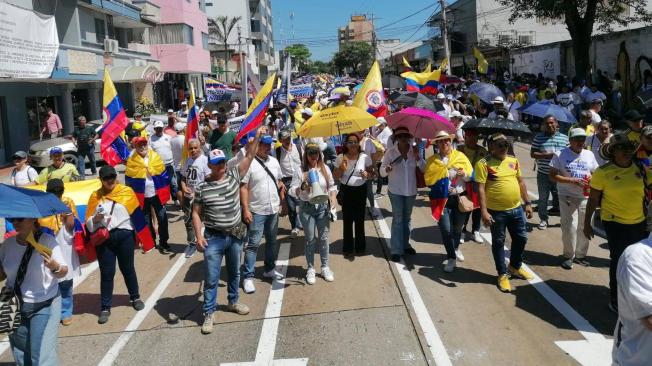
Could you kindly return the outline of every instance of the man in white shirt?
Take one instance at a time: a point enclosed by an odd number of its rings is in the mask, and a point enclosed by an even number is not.
[[[181,122],[177,122],[174,127],[177,135],[171,139],[171,146],[173,158],[173,164],[175,172],[175,176],[178,185],[180,185],[181,179],[181,167],[183,151],[183,147],[185,143],[185,139],[184,132],[186,124]],[[183,195],[180,189],[176,195],[177,200],[181,201]]]
[[[568,85],[563,85],[561,89],[561,93],[557,95],[556,100],[557,104],[565,108],[569,111],[575,116],[575,106],[574,104],[575,100],[574,93],[570,92]]]
[[[185,252],[186,259],[192,257],[196,251],[196,239],[192,223],[192,201],[194,197],[196,187],[201,183],[210,175],[211,171],[208,165],[208,158],[202,153],[201,144],[197,139],[191,139],[188,143],[188,152],[190,156],[184,163],[180,170],[180,184],[181,188],[180,193],[180,200],[184,215],[184,221],[188,245]]]
[[[615,328],[612,355],[614,365],[631,366],[648,366],[652,358],[652,240],[648,238],[627,247],[619,260],[617,268],[618,290],[618,321]]]
[[[521,118],[520,117],[521,114],[519,110],[518,110],[521,106],[520,102],[517,101],[513,92],[509,92],[507,96],[507,100],[505,105],[508,112],[508,115],[511,115],[513,120],[517,122],[520,122]]]
[[[275,154],[280,165],[281,173],[281,179],[285,187],[290,187],[294,172],[301,171],[301,156],[298,147],[292,142],[291,129],[287,128],[279,131],[279,139],[281,143],[280,147],[276,148]],[[287,206],[288,217],[291,225],[291,238],[293,239],[297,237],[302,227],[297,211],[299,206],[299,202],[297,198],[286,193],[285,198]]]
[[[379,123],[376,128],[375,133],[375,137],[387,150],[387,145],[389,137],[392,135],[392,130],[387,127],[387,123],[384,117],[378,117],[377,119]]]
[[[244,292],[249,294],[255,292],[255,287],[253,281],[257,251],[264,233],[266,244],[263,277],[282,280],[283,275],[276,271],[275,268],[279,206],[283,195],[280,191],[283,185],[280,165],[274,157],[270,156],[271,146],[273,140],[271,136],[263,136],[260,141],[255,158],[241,182],[240,194],[244,221],[249,225],[248,240],[244,249],[244,264],[242,272]]]
[[[455,137],[453,141],[454,147],[455,149],[456,147],[464,144],[464,134],[462,128],[464,124],[464,120],[462,114],[458,111],[453,111],[450,116],[450,120],[456,129],[455,133]]]
[[[187,117],[189,112],[188,105],[187,101],[183,100],[181,104],[181,108],[178,112],[177,115],[180,117]]]
[[[589,109],[588,109],[591,113],[592,117],[591,118],[591,123],[592,123],[594,127],[602,120],[601,116],[599,114],[602,108],[602,101],[599,99],[592,99],[590,103]]]
[[[492,103],[494,108],[494,110],[488,114],[488,118],[495,118],[500,117],[505,118],[509,120],[513,120],[513,115],[506,110],[504,102],[504,97],[498,96],[493,99]]]
[[[441,103],[443,105],[444,109],[445,110],[439,111],[437,113],[445,118],[449,118],[450,114],[452,111],[452,109],[449,103],[446,99],[446,96],[442,93],[438,93],[436,97],[437,101]]]
[[[174,166],[174,160],[172,150],[172,143],[171,145],[172,137],[163,133],[164,125],[163,121],[156,121],[154,124],[154,133],[150,138],[150,144],[153,150],[160,156],[166,167],[166,172],[170,181],[170,188],[171,196],[176,203],[178,199],[177,196],[178,186]]]

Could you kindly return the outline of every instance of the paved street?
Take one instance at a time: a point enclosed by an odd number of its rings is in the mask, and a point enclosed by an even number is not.
[[[115,364],[120,365],[215,365],[229,363],[264,365],[445,365],[591,365],[610,364],[610,340],[617,316],[607,309],[608,255],[605,240],[594,239],[589,250],[590,267],[575,266],[570,272],[561,268],[561,236],[558,217],[552,217],[550,227],[543,232],[535,228],[539,218],[530,219],[531,230],[524,260],[537,276],[533,281],[512,280],[513,293],[505,294],[498,291],[488,232],[483,228],[485,243],[467,242],[460,246],[466,259],[452,275],[442,271],[445,252],[422,191],[413,214],[412,242],[418,254],[399,264],[388,262],[386,245],[392,218],[389,201],[385,195],[378,201],[379,207],[366,221],[367,254],[351,261],[342,257],[341,220],[331,225],[331,268],[335,274],[335,282],[328,283],[318,276],[315,286],[305,285],[304,237],[290,241],[287,217],[280,220],[279,237],[279,270],[288,272],[286,280],[273,283],[262,279],[262,267],[257,268],[256,293],[248,295],[241,292],[241,301],[251,308],[250,315],[242,316],[222,311],[226,300],[226,283],[220,282],[216,330],[210,335],[200,335],[203,268],[202,255],[184,259],[185,234],[180,210],[170,210],[172,254],[135,254],[141,296],[146,302],[145,309],[137,313],[129,306],[127,292],[120,274],[116,276],[114,306],[109,323],[98,326],[99,300],[99,272],[94,264],[85,267],[83,278],[75,284],[75,316],[72,326],[61,328],[59,356],[63,365]],[[536,180],[528,145],[518,143],[516,148],[530,192],[536,196]],[[7,343],[2,342],[0,362],[12,362]],[[263,252],[261,247],[258,266],[262,266]]]

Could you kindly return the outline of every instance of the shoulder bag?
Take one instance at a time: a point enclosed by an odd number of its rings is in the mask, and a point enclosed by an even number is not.
[[[342,206],[343,200],[343,195],[341,189],[342,185],[341,182],[338,188],[338,192],[336,195],[336,199],[339,205]],[[352,171],[348,178],[344,184],[345,185],[347,185],[350,180],[352,176],[355,172],[355,168],[357,165],[358,160],[357,159],[354,163]]]
[[[465,213],[470,212],[474,210],[474,205],[472,201],[465,195],[458,195],[458,210],[463,213]]]
[[[110,232],[106,226],[101,226],[91,233],[89,235],[88,241],[91,246],[96,247],[101,245],[110,238]],[[111,209],[109,215],[110,216],[107,222],[107,226],[110,224],[115,205],[115,201],[112,201]]]
[[[268,175],[272,180],[273,181],[277,191],[281,205],[281,209],[279,213],[279,216],[283,217],[287,215],[288,207],[281,190],[278,185],[277,180],[262,160],[257,157],[255,157],[256,161],[262,166]]]
[[[11,333],[17,329],[21,322],[20,308],[22,303],[22,294],[20,287],[25,277],[28,265],[34,250],[33,246],[28,244],[20,263],[13,288],[5,286],[0,291],[0,333]]]

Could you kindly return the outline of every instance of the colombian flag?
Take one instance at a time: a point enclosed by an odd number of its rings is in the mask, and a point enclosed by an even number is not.
[[[483,74],[486,74],[488,70],[488,63],[483,55],[478,48],[474,47],[473,48],[473,53],[475,57],[477,60],[477,71]]]
[[[127,161],[125,173],[125,182],[134,192],[142,209],[143,208],[146,179],[148,173],[151,177],[155,187],[156,193],[162,205],[165,205],[171,196],[169,184],[169,179],[165,165],[158,154],[150,148],[148,154],[148,164],[146,167],[144,159],[139,154],[135,153],[130,156]]]
[[[377,61],[374,62],[363,84],[356,94],[352,105],[360,108],[377,117],[386,116],[387,114],[387,107],[383,91],[380,69]]]
[[[101,153],[102,157],[109,165],[114,166],[127,160],[129,153],[128,147],[125,141],[121,135],[127,126],[129,122],[114,85],[111,79],[107,68],[104,69],[104,86],[103,99],[104,123],[101,129]]]
[[[449,161],[445,165],[438,154],[431,156],[426,163],[424,177],[426,186],[430,187],[429,197],[430,199],[431,213],[433,218],[437,223],[440,220],[449,196],[448,188],[450,184],[456,184],[456,177],[452,182],[449,177],[449,170],[462,168],[467,176],[471,176],[473,171],[471,164],[467,157],[461,152],[453,149],[448,157]]]
[[[197,138],[199,118],[197,108],[195,104],[195,100],[194,87],[192,83],[191,83],[189,103],[188,102],[189,112],[187,118],[186,132],[182,155],[182,161],[186,162],[185,161],[189,156],[188,142],[192,139],[196,139]]]
[[[154,248],[154,241],[145,220],[139,201],[131,188],[121,184],[117,184],[113,191],[107,195],[103,196],[100,189],[92,193],[88,200],[85,220],[88,220],[96,210],[97,205],[104,199],[110,200],[123,205],[129,213],[131,222],[143,252],[146,252]],[[96,259],[95,247],[85,246],[87,260],[92,261]]]
[[[241,125],[240,130],[234,140],[238,141],[244,138],[246,140],[249,135],[254,134],[256,130],[263,122],[267,113],[272,93],[271,94],[276,78],[276,74],[272,74],[267,80],[248,109],[244,120]],[[245,140],[242,144],[246,144]]]
[[[416,91],[425,94],[436,94],[438,90],[441,71],[442,70],[438,69],[430,72],[426,72],[418,73],[411,71],[402,73],[401,76],[406,79],[406,87],[407,91],[411,92]]]

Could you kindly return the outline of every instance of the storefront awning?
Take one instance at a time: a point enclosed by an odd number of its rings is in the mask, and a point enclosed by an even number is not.
[[[114,82],[148,82],[155,83],[163,80],[164,73],[159,70],[155,65],[147,65],[145,66],[122,66],[112,67],[109,71],[110,76]]]

